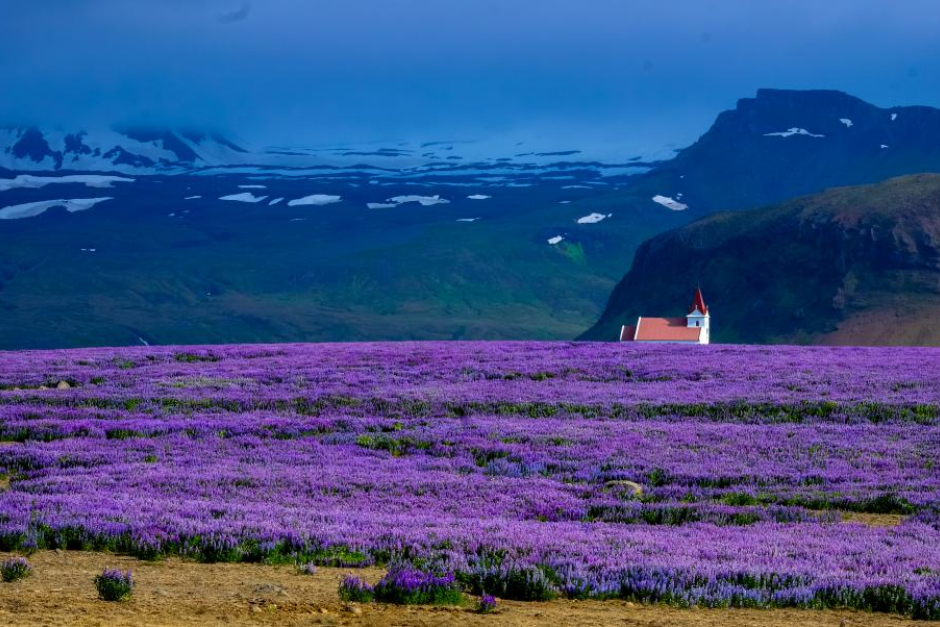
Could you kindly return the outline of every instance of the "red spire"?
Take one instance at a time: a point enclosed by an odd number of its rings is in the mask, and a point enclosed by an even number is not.
[[[701,312],[703,314],[708,314],[708,309],[704,302],[703,296],[700,287],[697,287],[692,305],[689,307],[688,314],[691,314],[697,311]]]

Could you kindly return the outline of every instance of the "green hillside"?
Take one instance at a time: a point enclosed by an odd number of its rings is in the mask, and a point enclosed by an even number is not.
[[[648,240],[638,250],[632,267],[616,288],[600,321],[583,336],[588,339],[616,339],[621,324],[634,322],[638,315],[682,315],[692,286],[700,283],[711,309],[713,342],[865,344],[940,344],[940,330],[935,321],[940,306],[940,175],[927,174],[895,178],[876,185],[838,188],[756,211],[717,214]]]

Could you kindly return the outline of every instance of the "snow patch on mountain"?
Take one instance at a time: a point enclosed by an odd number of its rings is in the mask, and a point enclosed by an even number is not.
[[[612,217],[613,214],[605,214],[594,212],[588,215],[578,218],[576,222],[579,224],[595,224],[600,222],[608,218]]]
[[[481,194],[475,194],[467,196],[468,199],[475,200],[486,200],[492,198],[492,196]]]
[[[847,128],[851,128],[853,126],[853,122],[851,119],[847,118],[840,118],[840,123],[844,124]]]
[[[769,137],[774,136],[785,137],[789,137],[798,135],[816,138],[821,138],[826,137],[822,134],[814,134],[803,128],[793,127],[785,131],[766,133],[764,135]]]
[[[283,197],[279,197],[274,199],[269,202],[269,206],[273,206],[278,204],[282,202],[284,199]]]
[[[688,209],[688,205],[684,203],[679,202],[671,197],[660,195],[656,195],[652,197],[652,201],[657,203],[673,211],[682,211]]]
[[[557,235],[559,236],[554,236],[548,239],[547,243],[551,245],[556,245],[560,243],[560,242],[564,240],[563,236]]]
[[[250,192],[243,192],[245,193],[234,194],[220,197],[220,200],[241,202],[248,203],[258,203],[268,198],[268,196],[262,196],[256,197]]]
[[[243,189],[266,189],[267,185],[255,184],[247,184],[245,185],[238,185],[238,188]]]
[[[438,195],[431,196],[409,195],[403,195],[390,198],[389,201],[398,204],[416,202],[424,206],[430,206],[440,204],[449,204],[450,201],[442,198]]]
[[[462,218],[456,219],[456,222],[468,222],[466,223],[478,221],[482,218],[479,217],[475,217],[473,218]]]
[[[305,206],[312,205],[319,206],[331,204],[339,202],[342,200],[342,196],[319,194],[315,194],[309,196],[288,201],[288,206]]]
[[[136,179],[113,176],[97,175],[73,175],[53,177],[38,176],[23,174],[11,179],[0,179],[0,192],[18,188],[40,189],[50,184],[83,184],[88,187],[95,188],[112,188],[114,183],[122,182],[131,183]]]
[[[41,201],[8,206],[0,210],[0,220],[22,219],[39,216],[52,207],[62,207],[70,213],[89,210],[99,203],[114,199],[110,197],[103,197],[101,198],[79,199],[62,199]]]

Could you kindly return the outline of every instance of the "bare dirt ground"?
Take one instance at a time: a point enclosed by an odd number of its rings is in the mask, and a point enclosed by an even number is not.
[[[96,553],[42,551],[29,558],[35,569],[34,576],[16,583],[0,583],[0,625],[7,627],[45,626],[52,627],[199,627],[241,625],[313,626],[326,625],[421,627],[452,625],[519,627],[550,625],[559,627],[618,626],[666,627],[692,626],[721,627],[857,626],[898,627],[902,625],[939,626],[939,622],[916,622],[895,616],[844,611],[760,610],[689,610],[658,606],[645,606],[617,601],[558,601],[539,603],[500,601],[498,614],[480,615],[467,608],[404,607],[375,604],[349,605],[338,601],[337,587],[347,569],[322,568],[313,576],[297,574],[293,568],[248,564],[201,564],[174,559],[158,562],[144,562],[132,558]],[[132,569],[137,584],[133,599],[122,604],[98,601],[92,579],[106,567]],[[383,574],[377,568],[354,572],[374,582]],[[0,560],[10,556],[0,553]]]
[[[842,513],[842,520],[848,522],[856,522],[875,527],[896,527],[905,521],[908,517],[903,515],[891,514],[879,514],[848,512]]]

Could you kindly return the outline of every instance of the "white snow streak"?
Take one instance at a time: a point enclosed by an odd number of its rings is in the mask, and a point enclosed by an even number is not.
[[[92,188],[112,188],[114,183],[123,182],[131,183],[136,179],[113,176],[95,175],[71,175],[55,177],[46,177],[23,174],[11,179],[0,179],[0,192],[18,188],[39,189],[51,184],[82,184]]]
[[[408,195],[392,197],[389,201],[397,204],[401,204],[413,202],[417,202],[424,206],[430,206],[438,204],[449,204],[450,201],[442,198],[438,195],[430,196]]]
[[[6,220],[27,218],[39,216],[52,207],[64,207],[69,213],[73,213],[90,209],[99,203],[113,199],[111,196],[102,198],[80,199],[63,199],[33,202],[10,206],[0,209],[0,219]]]
[[[790,137],[796,135],[806,136],[816,138],[821,138],[825,136],[822,134],[814,134],[803,128],[793,127],[785,131],[769,133],[765,133],[764,136],[769,136]]]
[[[263,196],[257,197],[248,191],[243,193],[230,195],[221,197],[220,200],[250,203],[258,203],[268,198],[268,196]]]
[[[292,207],[299,206],[310,206],[308,205],[321,206],[336,203],[342,200],[341,196],[318,194],[292,200],[290,200],[287,204]]]
[[[656,195],[651,199],[655,202],[673,211],[680,211],[688,209],[688,205],[680,202],[670,197],[660,195]]]
[[[612,217],[613,214],[604,214],[595,212],[580,218],[575,221],[579,224],[593,224],[598,223],[608,218]]]

